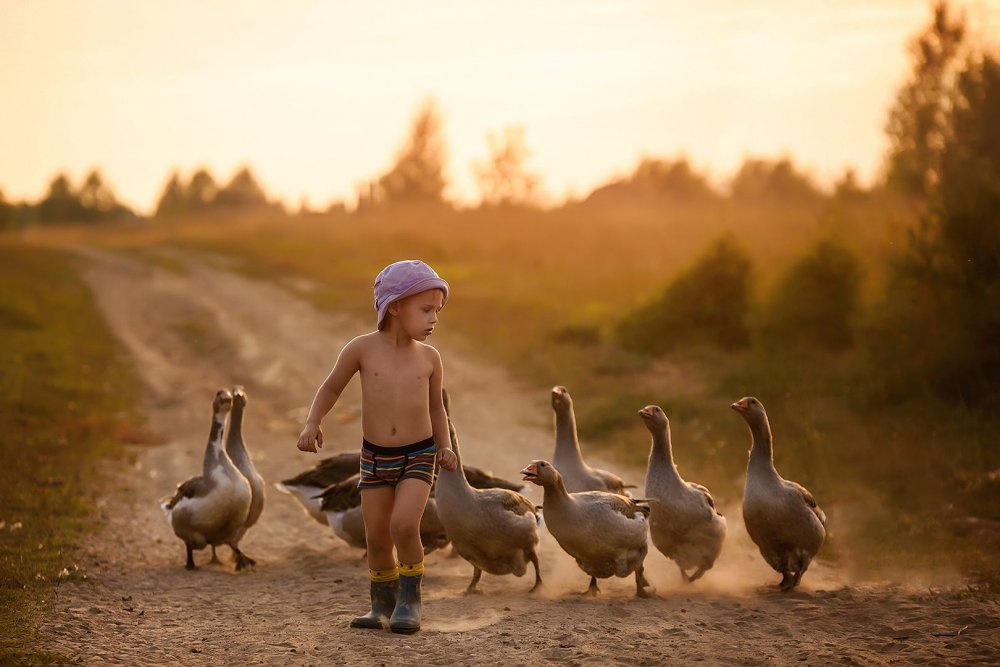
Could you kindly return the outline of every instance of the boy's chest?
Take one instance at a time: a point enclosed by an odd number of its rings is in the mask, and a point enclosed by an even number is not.
[[[361,372],[362,381],[370,388],[390,387],[409,388],[426,386],[433,371],[433,365],[422,355],[393,355],[362,360]]]

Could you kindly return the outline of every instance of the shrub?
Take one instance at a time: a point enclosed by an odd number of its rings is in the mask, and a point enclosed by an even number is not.
[[[618,325],[616,333],[623,346],[632,351],[641,351],[651,354],[661,354],[679,344],[703,341],[729,349],[746,345],[749,339],[746,321],[752,265],[747,253],[732,237],[724,237],[716,242],[691,266],[666,287],[658,297],[625,316]]]

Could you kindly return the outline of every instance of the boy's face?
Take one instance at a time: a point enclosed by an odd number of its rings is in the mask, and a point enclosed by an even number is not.
[[[409,337],[422,342],[432,333],[438,320],[438,313],[444,305],[444,293],[438,289],[432,289],[410,296],[390,305],[390,314],[398,307],[396,314],[400,325]]]

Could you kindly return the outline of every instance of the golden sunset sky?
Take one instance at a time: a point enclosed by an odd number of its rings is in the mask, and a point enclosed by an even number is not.
[[[614,175],[629,172],[642,154],[669,157],[684,154],[721,184],[747,155],[773,157],[788,154],[827,185],[852,166],[866,183],[878,172],[886,145],[883,128],[889,104],[910,69],[906,44],[930,19],[930,4],[915,0],[729,0],[641,2],[618,1],[392,2],[246,1],[0,0],[0,189],[8,199],[39,198],[56,172],[64,169],[76,184],[90,167],[99,167],[124,202],[149,213],[171,169],[206,166],[223,182],[241,165],[249,162],[269,191],[294,207],[304,195],[317,208],[335,199],[353,200],[356,184],[389,168],[419,103],[433,96],[443,112],[450,157],[451,197],[468,203],[478,198],[469,165],[487,155],[486,132],[521,124],[534,154],[529,165],[542,174],[551,200],[584,193]],[[1000,35],[1000,0],[954,3],[967,13],[974,39]]]

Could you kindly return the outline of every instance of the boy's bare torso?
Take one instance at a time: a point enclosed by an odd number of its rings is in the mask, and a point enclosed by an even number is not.
[[[417,341],[411,341],[403,346],[398,346],[374,332],[361,337],[359,370],[362,386],[362,425],[364,436],[370,443],[388,447],[409,445],[429,438],[433,433],[429,406],[430,379],[434,369],[433,348]]]

